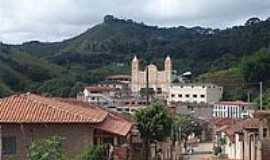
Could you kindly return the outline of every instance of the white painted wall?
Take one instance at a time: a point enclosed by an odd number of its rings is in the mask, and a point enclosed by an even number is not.
[[[222,118],[233,118],[238,119],[245,118],[245,116],[252,116],[254,110],[248,108],[251,106],[245,106],[237,104],[222,104],[216,103],[218,104],[214,104],[213,108],[213,112],[212,113],[213,117]]]
[[[184,84],[182,85],[174,85],[170,86],[169,91],[168,102],[180,102],[199,103],[206,103],[213,104],[219,101],[222,97],[223,91],[222,87],[216,86],[218,85],[208,84],[199,84],[201,85],[195,84]]]

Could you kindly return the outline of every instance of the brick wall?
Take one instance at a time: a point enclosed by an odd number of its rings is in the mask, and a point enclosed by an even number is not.
[[[11,124],[7,125],[2,125],[2,136],[16,136],[16,155],[3,155],[3,160],[8,160],[9,156],[15,157],[19,160],[26,160],[27,152],[27,148],[33,140],[41,138],[47,138],[51,136],[60,136],[64,138],[64,148],[68,155],[72,156],[76,155],[81,152],[82,149],[86,146],[93,143],[93,128],[89,127],[89,125],[79,124],[50,124],[46,125],[42,124],[43,125],[35,124],[36,125],[30,124],[26,124],[22,125],[16,124]]]

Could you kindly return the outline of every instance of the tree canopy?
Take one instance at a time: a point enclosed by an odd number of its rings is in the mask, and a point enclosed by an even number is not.
[[[270,50],[264,48],[255,53],[254,55],[250,56],[244,57],[241,63],[241,70],[246,81],[249,82],[257,82],[270,80]]]
[[[153,141],[160,141],[167,137],[171,135],[171,129],[173,121],[169,114],[164,106],[159,103],[154,103],[147,107],[138,111],[135,115],[136,117],[138,128],[141,134],[141,137],[146,140]]]

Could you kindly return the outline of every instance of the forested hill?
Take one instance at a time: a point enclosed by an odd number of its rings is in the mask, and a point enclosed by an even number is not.
[[[129,61],[135,54],[145,63],[153,62],[159,65],[165,56],[169,55],[173,58],[174,68],[180,73],[186,71],[190,71],[197,75],[211,71],[225,70],[238,65],[242,57],[252,55],[261,48],[268,48],[270,40],[270,20],[261,20],[257,18],[251,18],[243,26],[237,26],[223,30],[199,27],[186,28],[182,26],[170,28],[161,28],[154,26],[149,26],[129,20],[119,19],[109,15],[104,17],[104,22],[89,29],[85,32],[75,37],[62,42],[48,43],[44,43],[36,41],[31,42],[27,42],[21,45],[12,45],[0,44],[0,95],[6,95],[15,92],[28,90],[32,90],[54,96],[73,96],[83,85],[96,82],[108,74],[121,73],[129,73]]]

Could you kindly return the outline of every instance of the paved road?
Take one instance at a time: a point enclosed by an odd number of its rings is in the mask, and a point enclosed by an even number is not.
[[[213,149],[213,144],[211,143],[199,143],[199,145],[198,146],[194,148],[194,153],[191,155],[186,155],[184,156],[184,160],[207,160],[211,157],[212,147]]]
[[[184,156],[184,160],[210,160],[211,154],[202,154],[198,155],[188,155]]]

